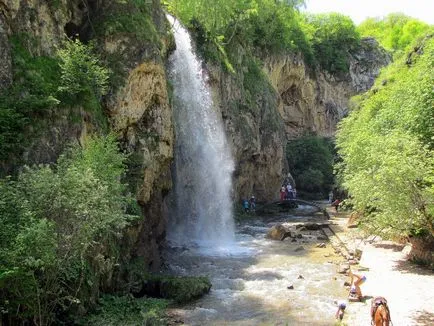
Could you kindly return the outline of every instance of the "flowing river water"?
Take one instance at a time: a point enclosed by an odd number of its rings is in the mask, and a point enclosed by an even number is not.
[[[319,243],[324,242],[322,231],[297,231],[296,225],[305,222],[325,222],[323,217],[309,215],[309,207],[300,207],[298,211],[303,216],[287,215],[262,217],[258,216],[245,222],[236,225],[235,242],[232,246],[215,250],[201,248],[173,247],[166,250],[166,260],[173,274],[180,275],[208,276],[213,284],[210,293],[188,305],[172,310],[175,315],[187,325],[333,325],[336,321],[334,316],[336,309],[335,300],[345,299],[347,294],[343,285],[345,278],[337,273],[336,262],[341,260],[327,242],[325,248],[316,247]],[[295,240],[287,238],[283,241],[267,239],[266,235],[269,229],[277,223],[284,223],[302,237]]]

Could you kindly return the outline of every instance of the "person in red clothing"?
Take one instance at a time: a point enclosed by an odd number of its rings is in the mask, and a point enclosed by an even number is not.
[[[285,185],[282,185],[281,189],[280,187],[280,201],[281,201],[285,200],[286,194],[286,189]]]
[[[335,207],[336,212],[338,212],[338,208],[341,202],[339,199],[337,199],[330,205],[334,207]]]

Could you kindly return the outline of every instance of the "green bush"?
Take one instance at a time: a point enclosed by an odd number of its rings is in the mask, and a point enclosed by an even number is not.
[[[141,298],[137,299],[129,295],[123,296],[104,295],[99,300],[99,305],[95,311],[79,323],[81,325],[106,326],[116,326],[121,325],[126,326],[147,325],[151,326],[166,325],[164,318],[164,313],[168,303],[165,299]]]
[[[340,14],[334,13],[329,14],[309,15],[305,17],[307,24],[311,28],[305,31],[309,34],[308,38],[311,39],[315,60],[319,63],[321,67],[332,73],[347,72],[349,68],[349,53],[360,45],[360,37],[353,22],[350,18]]]
[[[113,269],[118,259],[118,252],[115,242],[121,235],[122,231],[135,216],[128,216],[126,212],[130,199],[125,193],[126,187],[120,181],[125,169],[125,156],[118,151],[114,136],[104,138],[96,138],[90,139],[84,149],[75,146],[66,154],[61,157],[55,166],[42,166],[24,169],[15,180],[8,178],[0,181],[0,219],[2,226],[0,233],[0,309],[12,323],[31,319],[38,324],[50,324],[55,320],[54,312],[59,313],[66,311],[71,307],[90,301],[98,290],[100,278]]]
[[[37,56],[32,54],[31,50],[37,41],[26,34],[16,34],[11,37],[13,70],[13,85],[0,94],[0,160],[8,160],[14,155],[20,153],[31,139],[38,138],[39,133],[43,132],[41,126],[44,120],[51,116],[55,109],[62,107],[74,107],[81,106],[86,110],[93,113],[93,117],[104,127],[106,121],[100,106],[101,96],[107,92],[109,72],[100,62],[97,55],[93,54],[93,47],[83,44],[78,41],[65,41],[65,48],[59,49],[57,57]]]
[[[409,46],[426,33],[430,29],[429,25],[423,22],[405,15],[397,13],[393,13],[381,19],[379,18],[369,18],[362,22],[357,28],[357,29],[362,36],[376,38],[383,47],[393,52],[396,59],[397,58],[409,50]]]
[[[47,111],[58,106],[59,102],[56,92],[59,84],[60,74],[57,59],[44,56],[35,56],[31,54],[27,47],[33,47],[36,41],[26,34],[16,34],[10,38],[12,54],[13,74],[13,84],[7,89],[0,94],[0,160],[6,160],[16,153],[20,152],[24,144],[28,141],[29,137],[25,137],[24,133],[33,121],[33,128],[37,130],[35,120],[39,119],[45,115]]]
[[[93,46],[84,44],[77,40],[69,40],[64,43],[64,47],[58,50],[57,54],[60,60],[60,65],[61,73],[59,91],[74,99],[78,96],[84,99],[81,103],[88,104],[86,108],[91,108],[96,105],[98,106],[100,98],[107,93],[108,89],[109,70],[102,65],[99,59],[93,52]],[[94,97],[97,101],[93,100]]]
[[[434,237],[434,122],[433,109],[434,105],[433,76],[434,41],[432,35],[428,35],[422,43],[412,45],[419,50],[406,58],[401,58],[385,69],[379,77],[374,91],[368,93],[353,112],[340,123],[337,138],[338,149],[343,161],[339,166],[339,174],[351,196],[351,201],[355,209],[364,213],[363,225],[372,232],[387,237],[405,236],[416,233],[427,232]]]

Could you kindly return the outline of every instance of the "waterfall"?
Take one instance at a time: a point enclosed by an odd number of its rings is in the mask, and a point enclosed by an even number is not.
[[[173,173],[174,181],[174,203],[170,211],[169,223],[167,235],[169,240],[178,244],[194,244],[204,247],[224,247],[234,241],[234,224],[232,214],[232,203],[230,194],[232,186],[232,173],[234,169],[234,164],[224,131],[221,115],[217,113],[211,97],[210,90],[207,82],[208,76],[202,68],[202,62],[194,53],[191,39],[186,29],[173,17],[167,16],[172,25],[175,37],[176,49],[169,59],[169,77],[173,86],[173,105],[176,137],[175,146],[175,165]]]

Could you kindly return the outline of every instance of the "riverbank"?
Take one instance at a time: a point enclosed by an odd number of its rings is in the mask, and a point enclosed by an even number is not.
[[[326,207],[331,217],[330,229],[334,232],[335,241],[339,241],[348,252],[342,252],[343,255],[354,253],[359,250],[363,253],[358,264],[350,266],[354,273],[366,275],[367,281],[360,287],[365,298],[363,302],[350,302],[347,307],[342,324],[351,326],[370,325],[371,319],[370,315],[371,299],[377,296],[384,296],[388,301],[391,313],[391,318],[394,326],[423,325],[434,325],[434,274],[431,270],[422,268],[407,261],[407,257],[410,247],[377,238],[371,238],[366,242],[357,228],[348,227],[348,215],[342,212],[337,213],[329,207]]]

